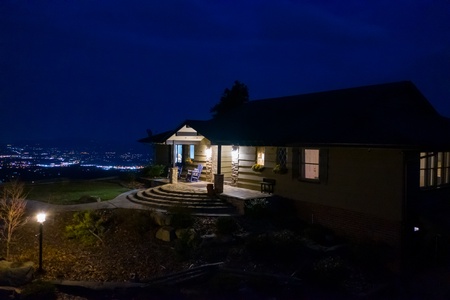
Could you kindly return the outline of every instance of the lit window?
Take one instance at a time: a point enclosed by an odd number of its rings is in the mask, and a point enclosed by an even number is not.
[[[195,148],[194,145],[190,145],[190,152],[189,150],[190,155],[189,156],[191,160],[194,160],[195,156],[195,151],[194,153]]]
[[[181,163],[182,161],[182,145],[176,145],[175,162],[177,163]]]
[[[301,164],[301,178],[303,179],[314,180],[319,180],[319,149],[303,149],[302,151]]]
[[[265,153],[265,147],[256,147],[256,163],[260,165],[264,165]]]
[[[450,152],[422,152],[420,155],[420,187],[425,188],[440,187],[438,186],[446,185],[450,183],[450,176],[449,172],[450,166]]]

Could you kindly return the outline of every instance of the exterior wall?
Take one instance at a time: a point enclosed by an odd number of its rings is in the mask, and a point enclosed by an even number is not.
[[[289,198],[324,205],[334,206],[391,220],[401,221],[404,186],[404,170],[403,153],[399,150],[375,149],[347,148],[329,148],[328,153],[328,174],[326,182],[317,183],[313,182],[304,182],[290,176],[272,174],[278,178],[276,186],[276,193]],[[292,149],[289,149],[289,156],[292,156]]]
[[[392,244],[400,241],[402,218],[402,208],[404,196],[404,160],[402,150],[349,148],[329,148],[327,163],[327,181],[311,182],[302,181],[292,175],[293,161],[293,149],[288,147],[287,160],[288,172],[284,174],[276,174],[272,171],[276,161],[276,147],[265,147],[265,168],[261,173],[252,172],[251,167],[256,161],[255,147],[240,147],[239,158],[239,171],[238,186],[259,190],[259,183],[263,177],[276,179],[275,194],[293,200],[300,216],[308,222],[320,223],[347,235],[360,237],[365,236],[371,239],[384,240]]]
[[[224,181],[227,182],[231,182],[232,166],[232,162],[231,153],[232,147],[228,145],[226,146],[222,146],[221,149],[221,172],[224,176]],[[212,151],[212,158],[211,156],[212,164],[212,175],[217,174],[218,172],[218,146],[213,146],[211,147]]]
[[[237,186],[240,187],[252,189],[258,189],[257,182],[262,181],[258,178],[260,178],[260,174],[252,171],[251,166],[256,163],[256,147],[251,147],[239,146],[239,154],[238,165],[239,163]]]

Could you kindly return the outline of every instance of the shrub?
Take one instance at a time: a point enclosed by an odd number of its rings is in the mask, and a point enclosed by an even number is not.
[[[328,256],[330,257],[323,258],[316,262],[313,269],[315,275],[317,279],[325,282],[331,284],[338,284],[344,280],[347,274],[349,268],[347,264],[341,257],[337,256]]]
[[[74,213],[73,218],[73,225],[66,226],[66,234],[68,238],[72,238],[77,239],[81,242],[88,245],[93,245],[97,240],[103,243],[102,236],[106,230],[107,218],[105,215],[102,215],[96,211],[82,211]]]
[[[136,179],[136,174],[133,172],[124,172],[119,175],[119,179],[124,182],[127,183],[131,183],[135,181]]]
[[[32,300],[46,300],[57,299],[56,294],[56,289],[54,285],[48,282],[37,280],[25,286],[21,292],[21,299]]]
[[[175,240],[175,244],[174,248],[176,256],[177,259],[181,261],[187,260],[187,259],[191,258],[193,254],[198,247],[199,245],[199,241],[196,237],[196,236],[191,233],[190,230],[186,230],[182,231],[179,238]]]
[[[386,244],[377,242],[366,241],[368,242],[361,242],[352,244],[351,249],[351,253],[352,257],[359,266],[373,270],[382,271],[387,265],[395,256],[394,256],[392,248]]]
[[[259,218],[268,217],[270,214],[269,205],[269,201],[265,198],[259,198],[257,199],[250,199],[245,201],[244,204],[244,211],[245,215],[252,217]]]
[[[219,217],[216,221],[215,225],[216,227],[216,232],[219,234],[227,235],[228,234],[232,234],[236,232],[239,228],[238,224],[234,218],[230,217]]]
[[[144,236],[146,234],[152,229],[154,225],[153,220],[151,215],[153,211],[149,210],[127,210],[122,212],[120,216],[120,220],[121,224],[118,226],[123,226],[127,229],[132,232],[137,232],[140,236]]]
[[[172,215],[171,224],[174,228],[187,228],[193,226],[195,220],[188,208],[180,204],[174,206],[167,211]]]
[[[303,233],[304,237],[309,239],[319,244],[323,245],[327,245],[329,242],[330,238],[334,235],[333,232],[329,229],[319,224],[311,224],[306,227],[303,231]]]
[[[165,166],[163,165],[151,165],[146,167],[141,170],[141,175],[144,177],[154,178],[161,177],[164,172],[165,168]]]
[[[274,232],[257,235],[249,238],[246,243],[246,248],[252,256],[253,258],[263,260],[278,261],[282,262],[289,261],[297,257],[301,245],[300,240],[298,240],[293,232],[288,230],[283,230]]]

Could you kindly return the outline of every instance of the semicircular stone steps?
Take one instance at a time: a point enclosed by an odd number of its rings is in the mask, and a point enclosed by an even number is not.
[[[206,192],[199,189],[190,189],[183,186],[178,186],[174,184],[166,184],[168,185],[159,186],[138,191],[127,196],[128,200],[136,203],[148,206],[153,209],[166,212],[173,207],[183,207],[189,210],[194,215],[223,216],[236,215],[237,211],[235,207],[228,203],[215,197],[211,198]]]

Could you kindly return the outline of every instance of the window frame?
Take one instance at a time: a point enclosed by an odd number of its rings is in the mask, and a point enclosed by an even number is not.
[[[450,185],[450,152],[429,151],[425,152],[420,152],[419,157],[419,185],[420,189],[435,189]]]
[[[321,149],[319,148],[311,148],[307,147],[309,148],[301,148],[300,151],[300,157],[299,162],[300,160],[299,168],[300,168],[299,172],[300,178],[298,178],[302,181],[313,182],[317,182],[318,184],[321,180]],[[307,166],[316,166],[318,175],[316,178],[312,178],[306,177],[307,170],[306,169]],[[317,156],[317,162],[306,161],[306,152],[309,151],[317,151],[316,158]]]
[[[256,152],[256,156],[255,163],[260,165],[263,166],[264,166],[265,160],[265,147],[261,147],[257,146],[255,150]]]
[[[280,166],[280,168],[286,168],[287,170],[287,148],[285,147],[277,147],[276,152],[276,164]]]

